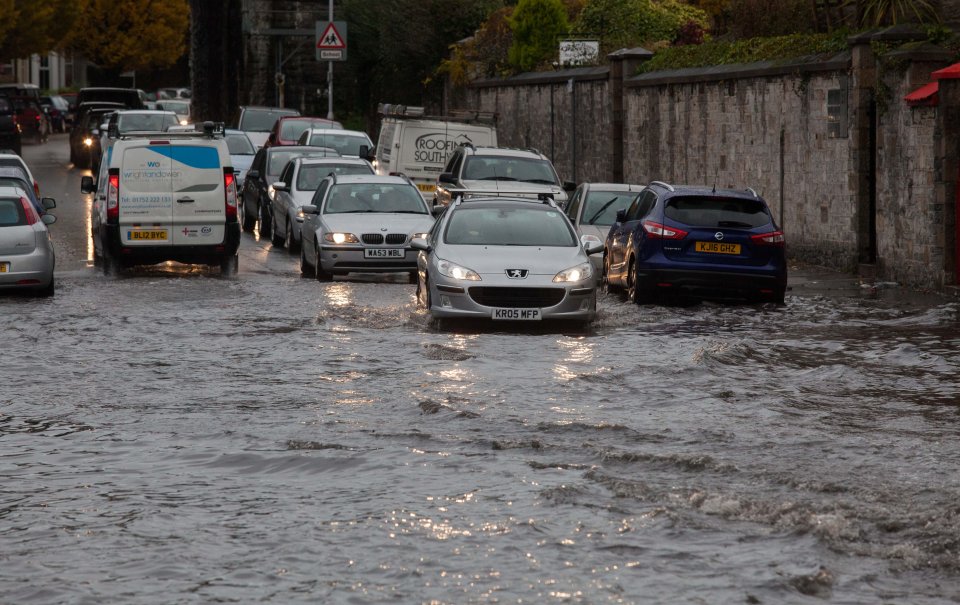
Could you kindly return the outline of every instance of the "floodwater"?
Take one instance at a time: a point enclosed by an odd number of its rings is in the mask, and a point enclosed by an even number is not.
[[[789,292],[786,307],[701,305],[689,307],[637,306],[602,296],[597,323],[585,333],[554,326],[466,325],[439,332],[415,303],[413,287],[400,278],[365,277],[326,284],[300,278],[295,258],[245,234],[239,277],[221,280],[214,272],[165,267],[105,278],[80,260],[65,258],[55,299],[0,298],[3,388],[0,392],[0,603],[864,603],[960,603],[960,405],[958,304],[952,300]],[[79,195],[76,200],[53,230],[64,241],[83,211]]]

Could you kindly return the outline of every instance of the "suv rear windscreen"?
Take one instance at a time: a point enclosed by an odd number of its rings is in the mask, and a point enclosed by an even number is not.
[[[728,227],[752,228],[769,224],[771,219],[764,202],[757,199],[730,198],[707,196],[685,196],[669,198],[664,211],[665,216],[670,219],[690,226],[711,228]]]
[[[19,198],[0,198],[0,227],[8,226],[26,225],[26,219],[22,204]]]

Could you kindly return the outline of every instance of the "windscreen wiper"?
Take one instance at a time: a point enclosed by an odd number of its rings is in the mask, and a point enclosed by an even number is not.
[[[615,202],[620,198],[617,196],[607,202],[595,213],[591,217],[587,222],[587,223],[592,225],[596,219],[600,217],[603,213],[606,210]]]

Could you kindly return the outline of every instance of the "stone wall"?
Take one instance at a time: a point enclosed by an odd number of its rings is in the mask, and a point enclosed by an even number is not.
[[[848,73],[842,62],[827,65],[828,71],[798,74],[764,75],[709,81],[690,81],[690,74],[667,79],[655,74],[628,79],[624,102],[625,120],[625,181],[643,183],[652,180],[743,189],[750,186],[766,199],[786,236],[789,255],[812,262],[843,269],[853,269],[858,258],[854,233],[855,205],[849,180],[850,162],[848,127],[844,124],[831,135],[827,91],[839,91],[846,102]]]

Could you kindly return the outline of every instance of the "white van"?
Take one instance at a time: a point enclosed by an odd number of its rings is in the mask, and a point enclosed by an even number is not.
[[[380,133],[375,153],[375,167],[379,175],[404,174],[414,182],[424,199],[430,202],[434,199],[437,177],[441,173],[450,155],[460,146],[470,144],[477,146],[497,146],[497,137],[494,114],[490,112],[458,112],[442,117],[426,117],[422,107],[410,107],[397,105],[381,104],[379,110],[382,120]]]
[[[94,184],[92,177],[83,177],[81,185],[82,193],[96,193],[92,206],[91,222],[95,261],[101,261],[106,274],[123,267],[172,261],[196,264],[219,265],[223,274],[235,275],[238,265],[238,251],[241,231],[237,216],[237,188],[228,148],[220,130],[208,122],[204,126],[204,132],[177,132],[137,133],[128,137],[122,135],[110,148],[101,168],[99,186]]]

